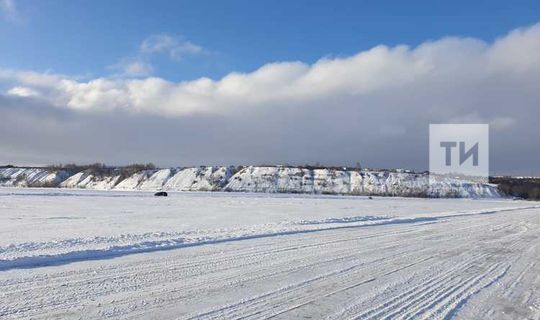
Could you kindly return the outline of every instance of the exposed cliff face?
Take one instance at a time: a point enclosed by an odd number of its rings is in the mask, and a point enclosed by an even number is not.
[[[429,176],[426,174],[407,172],[373,171],[365,171],[330,169],[313,169],[282,167],[246,167],[235,174],[224,189],[226,191],[264,192],[305,193],[369,195],[437,197],[500,197],[495,185],[482,184],[443,177],[435,177],[435,184],[430,185]]]
[[[400,196],[443,197],[500,197],[496,185],[476,183],[462,180],[438,177],[435,184],[429,185],[429,178],[428,174],[408,172],[353,170],[330,168],[310,168],[270,166],[261,167],[250,166],[238,169],[231,167],[205,167],[141,170],[126,177],[114,170],[107,174],[94,174],[87,172],[69,172],[65,170],[48,171],[42,168],[0,168],[0,186],[13,187],[45,187],[78,188],[101,190],[142,190],[153,191],[157,190],[180,191],[223,191],[246,192],[338,194]]]
[[[233,176],[235,169],[231,167],[201,167],[197,168],[189,168],[181,170],[178,172],[164,184],[164,189],[168,190],[189,191],[220,191],[225,186],[229,179]]]
[[[120,178],[120,175],[106,176],[102,177],[83,172],[79,172],[71,176],[59,184],[58,187],[65,188],[81,188],[86,189],[107,190],[112,189],[117,183]]]
[[[9,187],[13,186],[22,187],[57,187],[61,182],[70,177],[70,173],[66,171],[61,170],[50,172],[46,170],[38,168],[0,168],[0,186],[4,186]]]

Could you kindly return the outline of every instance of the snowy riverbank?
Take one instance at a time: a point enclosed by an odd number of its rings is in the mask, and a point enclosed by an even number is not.
[[[105,173],[98,173],[88,170],[76,172],[62,169],[54,170],[39,168],[0,168],[0,187],[45,187],[87,189],[93,190],[202,191],[251,192],[361,195],[419,197],[460,197],[487,198],[501,197],[496,185],[473,182],[465,180],[446,178],[436,178],[436,183],[431,185],[427,173],[418,173],[401,170],[361,170],[342,168],[314,168],[271,166],[226,167],[216,166],[208,167],[174,168],[141,170],[126,176],[118,170],[110,170]]]

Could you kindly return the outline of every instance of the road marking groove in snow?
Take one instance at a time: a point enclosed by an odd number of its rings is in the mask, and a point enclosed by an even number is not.
[[[73,310],[90,299],[98,299],[100,303],[114,299],[114,304],[106,304],[94,313],[86,308],[88,317],[96,318],[105,317],[120,317],[125,318],[144,317],[165,307],[170,308],[175,305],[184,308],[197,299],[181,294],[183,289],[190,287],[196,290],[184,293],[211,298],[226,292],[242,290],[239,284],[246,284],[243,280],[254,279],[251,288],[257,288],[265,276],[260,277],[256,275],[262,273],[269,276],[266,281],[277,279],[294,277],[295,274],[284,276],[287,269],[302,272],[302,268],[310,268],[308,262],[315,266],[316,258],[329,253],[329,258],[321,259],[321,263],[328,264],[328,268],[341,265],[344,259],[358,259],[365,255],[374,261],[369,269],[367,263],[357,272],[349,271],[344,273],[342,277],[330,277],[287,292],[275,295],[276,299],[268,299],[250,308],[240,307],[233,312],[222,314],[232,317],[240,317],[255,313],[259,316],[270,315],[281,309],[290,307],[309,300],[317,300],[319,295],[339,290],[364,279],[374,270],[387,273],[391,272],[391,262],[384,264],[384,256],[399,252],[400,247],[394,244],[400,242],[418,252],[411,251],[407,257],[402,257],[402,262],[411,261],[416,258],[424,258],[429,255],[437,258],[438,270],[442,274],[462,261],[478,257],[478,253],[486,254],[486,266],[500,263],[500,268],[488,274],[463,294],[459,296],[459,290],[451,293],[451,297],[458,296],[456,300],[446,297],[449,302],[465,301],[457,312],[470,303],[465,299],[467,292],[472,292],[490,282],[504,266],[510,263],[513,267],[517,265],[523,248],[532,247],[530,242],[538,240],[529,236],[539,231],[537,226],[531,227],[529,231],[518,228],[515,223],[496,224],[497,221],[507,221],[508,217],[490,217],[467,220],[444,221],[446,225],[433,226],[437,232],[437,237],[433,238],[434,233],[425,232],[432,226],[421,226],[417,223],[413,226],[399,225],[383,228],[389,235],[358,241],[339,241],[339,237],[346,239],[358,233],[354,229],[323,233],[314,233],[308,236],[291,237],[287,239],[276,239],[271,241],[259,240],[243,244],[237,243],[230,246],[225,244],[217,246],[215,250],[208,248],[194,248],[186,251],[190,252],[217,253],[208,258],[202,257],[195,262],[191,259],[196,255],[189,257],[179,251],[169,256],[183,257],[163,262],[162,258],[169,255],[148,255],[149,261],[144,256],[129,258],[129,265],[125,259],[100,262],[100,266],[112,266],[98,272],[98,276],[103,278],[102,284],[106,285],[109,279],[114,280],[105,292],[94,282],[95,276],[90,267],[84,273],[62,272],[67,278],[63,279],[59,278],[49,285],[34,289],[35,293],[26,299],[38,302],[40,296],[44,298],[43,304],[35,304],[27,301],[23,304],[6,304],[4,310],[13,315],[28,317],[35,317],[55,314],[53,310]],[[409,284],[414,286],[419,281],[428,279],[434,273],[427,263],[415,267],[409,272],[398,272],[388,275],[384,281],[374,281],[364,284],[378,292],[382,292],[376,287],[389,281],[399,284],[408,279],[410,274],[414,273],[419,276],[410,280]],[[363,296],[361,290],[352,289],[350,299],[358,299],[358,306],[363,302],[368,304],[372,291]],[[358,256],[352,255],[347,258],[346,250],[353,251],[363,247],[357,244],[364,242],[369,245],[371,250],[360,250]],[[43,275],[58,269],[47,269],[31,270],[37,276],[41,277],[44,285],[48,280]],[[300,308],[294,313],[283,313],[284,317],[307,314],[313,309]],[[26,288],[31,294],[32,275],[28,281],[19,283],[20,289]],[[448,313],[451,307],[444,307],[444,302],[441,302],[442,310],[434,316],[441,317]],[[511,280],[506,280],[506,276],[498,279],[511,286],[512,281],[517,279],[520,272],[516,272]],[[424,304],[413,303],[406,312],[418,311]],[[418,232],[404,233],[392,233],[405,228],[418,228]],[[330,302],[342,300],[348,296],[338,292]],[[70,283],[62,297],[62,288],[58,287],[62,281]],[[318,247],[316,242],[329,243],[328,238],[336,243]],[[455,273],[453,282],[446,283],[449,287],[455,284],[460,273]],[[444,292],[445,285],[434,289],[440,296]],[[140,304],[141,294],[151,305]],[[240,272],[235,272],[235,265],[242,269],[245,265],[244,275]],[[28,274],[25,271],[12,270],[11,274]],[[309,272],[322,273],[322,269],[305,269]],[[478,277],[478,271],[471,269],[469,275]],[[4,301],[10,301],[18,297],[8,295]],[[61,267],[68,270],[76,269],[76,265]],[[304,247],[300,244],[311,241],[313,245]],[[233,280],[226,287],[224,283],[226,279]],[[207,277],[224,271],[222,275],[214,277]],[[252,261],[257,259],[261,260],[262,266]],[[275,252],[269,255],[263,254],[266,250]],[[200,282],[205,276],[210,283]],[[179,317],[184,317],[187,313],[178,313]],[[79,286],[80,289],[72,288],[71,284]],[[183,266],[187,269],[179,270],[177,266]],[[396,255],[395,261],[400,261],[400,256]],[[16,307],[20,312],[16,313],[12,307]],[[499,248],[504,248],[505,252],[499,252]],[[313,259],[309,258],[309,251],[313,255]],[[90,295],[85,294],[84,290],[89,290]],[[391,291],[385,298],[393,296]],[[237,247],[243,249],[228,251]],[[335,248],[344,249],[338,253]],[[241,255],[245,257],[238,259],[234,258]],[[380,245],[380,253],[375,249]],[[485,311],[484,315],[494,314]],[[526,269],[527,263],[520,270]],[[194,276],[200,271],[201,276]],[[121,278],[116,276],[125,273]],[[304,264],[302,259],[308,259]],[[54,276],[59,273],[49,273]],[[160,287],[166,284],[170,287]],[[71,299],[68,295],[76,296]],[[374,232],[365,230],[369,234]],[[122,291],[115,294],[115,290]],[[168,271],[172,266],[174,270]],[[274,270],[276,275],[271,275]],[[516,222],[519,218],[513,218]],[[163,313],[171,315],[175,313]],[[424,251],[418,250],[423,247]],[[261,292],[256,290],[252,293]],[[124,269],[128,266],[129,270]]]
[[[335,226],[317,227],[321,224],[316,224],[311,228],[295,230],[284,230],[275,232],[254,234],[221,238],[196,240],[195,242],[186,242],[186,239],[182,238],[167,239],[154,242],[150,241],[122,246],[118,245],[103,249],[96,249],[82,250],[50,255],[26,256],[9,260],[0,260],[0,272],[12,269],[27,268],[61,265],[79,261],[110,259],[132,254],[170,250],[189,247],[227,242],[247,240],[270,237],[309,233],[342,229],[373,227],[374,226],[394,224],[404,224],[427,222],[435,222],[447,219],[467,216],[500,213],[509,211],[533,209],[540,206],[533,206],[479,210],[472,211],[447,215],[424,217],[400,218],[392,218],[385,220],[361,220],[360,224],[354,224],[357,222],[348,222],[344,225]],[[5,252],[12,246],[0,248],[0,253]]]

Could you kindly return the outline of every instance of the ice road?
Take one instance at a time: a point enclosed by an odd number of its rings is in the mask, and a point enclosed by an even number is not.
[[[0,189],[0,318],[147,319],[269,319],[540,319],[540,203],[505,200],[369,198],[364,197],[214,193],[172,193],[168,198],[154,198],[151,193],[44,189],[7,189]]]

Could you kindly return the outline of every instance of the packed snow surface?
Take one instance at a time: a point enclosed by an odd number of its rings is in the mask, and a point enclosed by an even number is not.
[[[172,193],[166,198],[154,198],[151,192],[0,188],[0,318],[96,318],[235,319],[239,318],[388,319],[411,318],[440,319],[539,319],[540,313],[540,203],[499,199],[432,199],[347,196],[246,193]],[[172,171],[167,173],[146,172],[150,180],[135,178],[128,182],[140,186],[148,180],[163,185],[179,173]],[[227,173],[214,170],[216,182]]]
[[[324,168],[312,169],[299,167],[266,166],[230,167],[208,167],[178,168],[143,170],[125,175],[121,173],[120,169],[97,172],[90,170],[73,173],[63,170],[49,170],[42,168],[0,168],[0,186],[13,187],[52,187],[103,190],[116,190],[131,191],[135,190],[152,191],[164,190],[169,191],[222,191],[245,192],[362,195],[429,197],[457,197],[488,198],[501,197],[495,185],[468,181],[454,178],[430,176],[424,173],[406,172],[402,170],[388,171],[355,170],[343,168]]]

